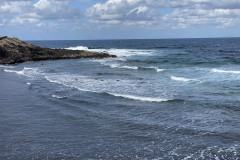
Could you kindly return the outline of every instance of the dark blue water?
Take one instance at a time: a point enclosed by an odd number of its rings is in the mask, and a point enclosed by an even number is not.
[[[104,52],[116,54],[119,58],[101,59],[83,59],[31,62],[13,65],[0,66],[0,143],[0,159],[240,159],[240,38],[229,38],[227,39],[182,39],[160,40],[116,40],[94,41],[32,41],[31,43],[44,47],[57,48],[63,48]]]

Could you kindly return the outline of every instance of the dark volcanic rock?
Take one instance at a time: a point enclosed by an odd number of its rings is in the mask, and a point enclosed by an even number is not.
[[[53,60],[63,59],[67,59],[88,58],[102,58],[117,57],[114,55],[110,55],[106,53],[100,53],[81,50],[76,50],[58,49],[42,48],[22,41],[16,38],[12,38],[2,37],[0,39],[0,64],[8,64],[19,63],[29,61]]]

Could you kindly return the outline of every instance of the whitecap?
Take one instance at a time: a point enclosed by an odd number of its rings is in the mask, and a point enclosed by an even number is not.
[[[77,47],[72,47],[66,48],[64,49],[75,50],[83,50],[97,52],[108,52],[106,53],[117,55],[119,57],[127,57],[135,55],[150,55],[156,52],[155,50],[148,50],[132,49],[117,49],[113,48],[109,49],[89,49],[88,47],[84,46],[75,46]]]
[[[19,74],[23,72],[22,71],[18,71],[12,70],[4,69],[5,72],[15,73]]]
[[[109,61],[99,61],[100,64],[106,66],[110,66],[108,67],[113,68],[128,69],[136,70],[139,68],[136,66],[131,66],[123,65],[123,66],[117,63],[109,63]]]
[[[139,68],[136,66],[122,66],[118,68],[130,69],[137,70]]]
[[[154,67],[150,66],[152,67],[147,67],[145,68],[153,69],[157,72],[161,72],[165,70],[166,69],[160,69],[156,67]]]
[[[61,96],[55,95],[53,93],[52,97],[54,98],[61,99],[65,98],[65,96]]]
[[[2,65],[0,65],[0,68],[10,68],[8,69],[12,68],[16,68],[14,66]]]
[[[156,69],[157,72],[161,72],[165,70],[166,69]]]
[[[184,82],[198,81],[200,80],[194,79],[189,79],[181,77],[171,76],[171,79],[175,81]]]
[[[149,67],[138,67],[138,69],[143,70],[153,70],[157,72],[161,72],[165,70],[166,69],[160,69],[157,67],[151,66]]]
[[[38,68],[34,68],[24,67],[23,70],[17,71],[19,70],[14,70],[4,69],[5,72],[14,73],[18,74],[19,75],[27,76],[28,77],[32,77],[32,78],[36,76],[41,74]]]
[[[213,68],[215,69],[211,69],[211,72],[220,73],[233,74],[240,74],[240,71],[230,70],[225,70],[217,69]]]
[[[156,67],[141,67],[135,66],[125,65],[121,65],[117,63],[112,63],[106,60],[105,61],[101,60],[102,61],[96,61],[98,62],[102,65],[111,67],[112,68],[128,69],[135,70],[148,69],[155,70],[157,72],[161,72],[165,70],[166,69],[160,69]]]
[[[115,64],[111,64],[107,65],[110,66],[112,68],[117,68],[121,65]],[[105,65],[105,64],[104,63],[104,65]]]
[[[50,82],[60,84],[69,87],[78,89],[80,91],[85,92],[89,92],[101,94],[107,94],[112,96],[125,98],[129,99],[134,100],[149,102],[160,102],[169,101],[169,99],[162,98],[156,97],[150,97],[138,96],[134,95],[131,90],[127,91],[123,88],[129,88],[125,86],[122,85],[125,84],[129,84],[130,81],[120,82],[115,82],[115,80],[113,84],[112,80],[107,80],[101,81],[103,80],[98,81],[90,77],[82,76],[56,75],[50,75],[44,77]],[[77,78],[81,81],[76,81],[73,79]],[[127,93],[122,93],[125,92]]]
[[[72,47],[66,48],[64,49],[73,50],[89,50],[88,47],[82,46],[78,46],[76,47]]]
[[[109,54],[113,54],[118,56],[119,57],[127,57],[137,55],[150,55],[154,53],[156,51],[152,50],[147,50],[131,49],[117,49],[111,48],[113,49],[108,49],[104,51],[109,53]],[[92,51],[102,52],[103,52],[103,50],[94,50]]]
[[[131,95],[117,94],[113,93],[109,93],[109,94],[114,96],[116,97],[120,97],[129,99],[141,101],[152,102],[164,102],[169,101],[169,99],[157,98],[147,97],[143,97]]]
[[[50,76],[44,76],[46,80],[52,83],[54,83],[66,86],[67,87],[75,88],[81,91],[86,92],[95,92],[93,91],[81,88],[78,87],[71,83],[73,82],[70,80],[68,82],[68,80],[64,75],[62,80],[59,76],[53,75]],[[81,79],[79,75],[78,77],[80,79]],[[74,78],[69,78],[72,79],[76,79]],[[84,80],[84,76],[82,76],[83,78]]]

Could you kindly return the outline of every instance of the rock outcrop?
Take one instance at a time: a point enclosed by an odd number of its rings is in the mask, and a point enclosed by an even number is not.
[[[1,37],[0,40],[0,64],[9,64],[20,63],[28,61],[33,61],[50,60],[67,59],[88,58],[101,58],[116,57],[115,55],[111,55],[106,53],[100,53],[81,50],[77,50],[57,49],[44,48],[37,46],[33,45],[29,43],[24,42],[16,38]]]

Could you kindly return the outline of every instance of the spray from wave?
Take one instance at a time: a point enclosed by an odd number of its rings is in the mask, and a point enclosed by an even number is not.
[[[98,52],[108,52],[106,53],[117,55],[119,57],[126,57],[138,55],[150,55],[155,53],[157,51],[153,50],[148,50],[132,49],[117,49],[113,48],[109,49],[89,49],[88,47],[84,46],[78,46],[76,47],[72,47],[66,48],[64,49],[75,50],[82,50]]]

